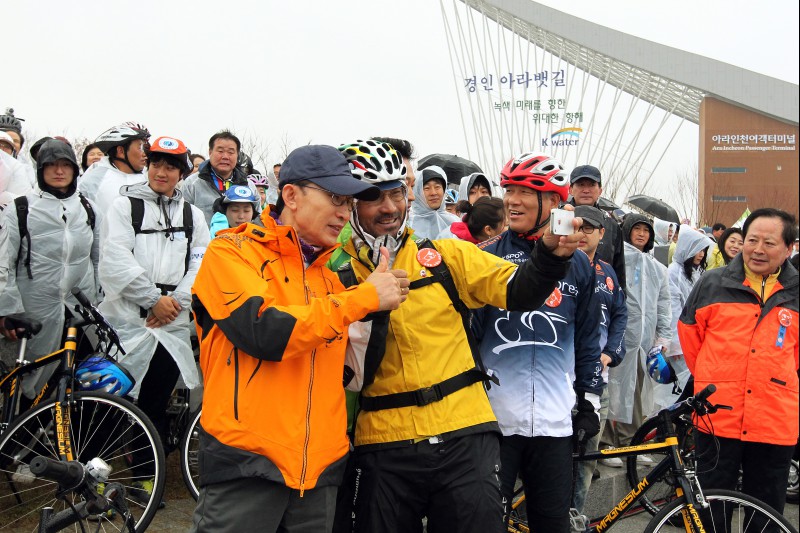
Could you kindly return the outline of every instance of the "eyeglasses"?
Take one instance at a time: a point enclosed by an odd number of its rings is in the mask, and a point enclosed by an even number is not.
[[[598,229],[593,226],[588,224],[584,224],[579,230],[585,234],[592,234],[596,229]]]
[[[329,196],[332,204],[337,207],[343,206],[346,204],[348,208],[352,210],[355,203],[355,199],[351,196],[339,195],[326,190],[322,188],[306,184],[298,184],[299,187],[314,189],[322,192]]]
[[[402,186],[386,191],[383,191],[378,199],[373,201],[361,200],[359,202],[364,204],[371,205],[377,205],[383,203],[387,197],[394,203],[400,203],[406,199],[406,187]]]

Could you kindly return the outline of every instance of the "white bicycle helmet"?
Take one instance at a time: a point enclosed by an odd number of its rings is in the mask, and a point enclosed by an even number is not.
[[[259,174],[251,174],[246,177],[254,186],[261,187],[269,188],[269,184],[267,176]]]
[[[133,140],[140,139],[146,141],[150,138],[149,131],[141,125],[128,122],[118,126],[113,127],[99,135],[94,143],[105,153],[107,154],[116,146],[126,145]]]
[[[404,181],[408,172],[401,156],[390,144],[373,140],[358,140],[353,143],[340,146],[339,149],[348,161],[353,176],[372,185],[393,181]]]

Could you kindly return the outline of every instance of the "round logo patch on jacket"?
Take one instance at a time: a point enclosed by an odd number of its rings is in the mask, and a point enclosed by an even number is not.
[[[782,309],[778,312],[778,316],[780,324],[785,327],[789,327],[792,322],[792,316],[790,311],[786,309]]]
[[[431,268],[438,266],[442,261],[442,257],[440,253],[436,250],[429,248],[424,248],[419,250],[416,256],[418,262],[422,265],[426,267]]]

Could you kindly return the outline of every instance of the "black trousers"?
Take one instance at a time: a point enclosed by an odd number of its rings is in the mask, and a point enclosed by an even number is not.
[[[168,432],[168,423],[167,410],[170,398],[180,375],[178,366],[167,350],[159,343],[152,358],[147,372],[141,383],[137,405],[153,423],[160,437],[166,453],[167,452],[166,439]],[[147,459],[149,455],[145,454],[134,454],[135,465]],[[137,474],[143,474],[147,467],[133,467]]]
[[[503,437],[501,447],[501,467],[500,476],[503,495],[510,511],[514,487],[518,474],[524,484],[526,509],[530,528],[532,533],[568,533],[570,529],[569,512],[572,495],[572,437],[528,437],[514,435]]]
[[[745,442],[735,439],[716,437],[719,443],[719,451],[717,452],[715,437],[698,430],[695,435],[698,477],[703,489],[715,488],[735,490],[738,479],[740,465],[742,470],[742,492],[758,499],[769,505],[780,513],[784,511],[790,464],[795,447],[755,442]]]
[[[466,533],[499,533],[503,531],[503,506],[498,475],[499,467],[499,436],[495,433],[484,432],[432,443],[427,440],[411,445],[394,448],[354,452],[354,496],[341,499],[352,503],[351,522],[342,529],[339,523],[335,531],[351,530],[358,533],[376,532],[387,533],[422,533],[422,518],[427,516],[427,531],[431,533],[453,532]],[[346,510],[337,509],[337,515],[348,514]]]

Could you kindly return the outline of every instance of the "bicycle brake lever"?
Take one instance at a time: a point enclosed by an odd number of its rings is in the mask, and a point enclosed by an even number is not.
[[[712,405],[708,407],[708,412],[712,414],[721,409],[724,410],[733,410],[733,407],[728,405],[716,404],[717,405]]]

